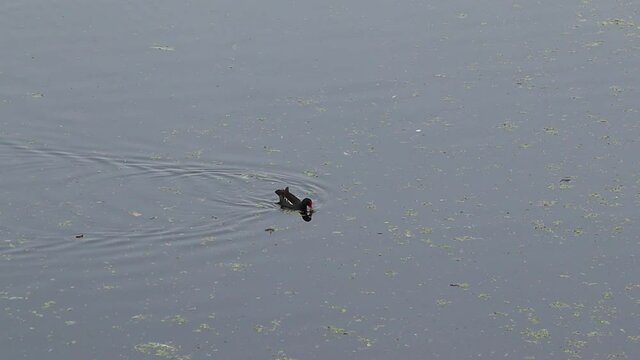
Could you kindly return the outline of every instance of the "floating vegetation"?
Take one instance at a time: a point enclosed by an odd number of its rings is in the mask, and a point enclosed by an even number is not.
[[[303,172],[304,174],[305,175],[309,177],[314,177],[314,178],[319,176],[318,173],[318,171],[314,169],[308,169]]]
[[[277,153],[281,152],[281,150],[274,148],[269,147],[267,146],[262,147],[264,148],[265,152],[270,153]]]
[[[592,48],[602,46],[600,45],[604,44],[604,41],[595,41],[584,44],[583,46],[587,48]]]
[[[164,45],[154,45],[150,46],[151,49],[165,51],[173,51],[175,50],[173,47]]]
[[[72,221],[70,220],[64,220],[66,221],[59,222],[58,225],[60,227],[67,228],[65,227],[70,227],[72,225]]]
[[[605,300],[609,300],[613,299],[613,293],[609,291],[607,291],[602,294],[602,299]]]
[[[195,333],[200,333],[206,331],[210,331],[214,329],[208,324],[206,323],[201,323],[197,328],[192,331]]]
[[[225,267],[231,269],[231,270],[241,272],[246,270],[250,265],[248,264],[247,264],[235,262],[231,263],[219,263],[218,266]]]
[[[480,239],[481,238],[466,235],[465,236],[461,236],[453,238],[455,239],[455,240],[463,242],[466,241],[471,241]]]
[[[374,344],[374,341],[368,338],[360,336],[357,336],[358,341],[362,343],[365,347],[369,348],[370,347]]]
[[[609,186],[608,189],[611,192],[618,193],[622,192],[623,188],[623,185],[617,184],[615,185]]]
[[[423,234],[431,234],[433,232],[433,228],[429,227],[420,227],[419,230],[420,233]]]
[[[615,353],[612,353],[607,355],[607,360],[622,359],[627,359],[628,357],[625,352],[619,352]]]
[[[337,310],[341,313],[346,313],[348,311],[346,307],[341,306],[337,305],[329,305],[328,307],[333,310]]]
[[[544,207],[550,207],[554,206],[557,202],[556,200],[540,200],[538,203],[539,206]]]
[[[558,301],[552,302],[554,303],[549,304],[550,307],[556,309],[568,309],[572,307],[568,304],[563,302]]]
[[[167,316],[160,321],[165,322],[169,322],[174,323],[179,325],[183,325],[187,323],[188,322],[183,316],[178,314],[178,315],[171,316]]]
[[[569,354],[569,359],[580,359],[582,358],[580,354],[582,350],[586,347],[587,343],[587,342],[583,340],[571,339],[570,339],[565,342],[565,347],[562,348],[563,352]]]
[[[216,237],[210,235],[205,237],[201,240],[200,245],[206,246],[212,243],[216,242]]]
[[[570,189],[574,187],[569,181],[561,181],[558,186],[559,189],[563,190]]]
[[[7,300],[26,300],[29,298],[25,296],[16,296],[8,295],[10,294],[6,291],[0,291],[0,299]]]
[[[405,216],[412,217],[416,217],[418,214],[418,212],[414,209],[409,209],[405,210]]]
[[[533,89],[534,88],[533,81],[533,77],[529,75],[526,75],[520,78],[515,81],[516,85],[517,85],[521,88]]]
[[[327,330],[331,333],[337,335],[344,335],[342,336],[350,335],[350,332],[343,328],[336,327],[331,325],[329,325],[328,327],[327,325]]]
[[[148,319],[152,316],[151,315],[145,314],[139,314],[131,317],[131,320],[134,321],[143,321]]]
[[[44,303],[41,308],[44,309],[50,308],[52,306],[56,304],[56,302],[54,301],[48,301]]]
[[[544,129],[545,133],[549,134],[550,135],[557,135],[559,134],[559,130],[557,128],[551,127],[545,127]]]
[[[283,350],[279,350],[277,353],[273,354],[273,359],[276,360],[295,360],[295,359],[288,356]]]
[[[511,121],[505,121],[497,125],[498,128],[508,131],[513,131],[513,130],[518,128],[518,125]]]
[[[147,342],[149,343],[144,343],[135,345],[134,349],[139,352],[144,353],[142,354],[152,355],[160,358],[172,360],[189,360],[192,358],[188,355],[179,355],[178,353],[180,349],[176,346],[171,343]]]
[[[546,339],[550,337],[550,332],[546,329],[533,330],[531,329],[527,328],[520,333],[525,337],[527,342],[529,342],[538,344],[541,340]]]
[[[610,18],[599,23],[604,26],[612,25],[623,26],[631,26],[635,27],[635,24],[631,22],[626,21],[625,19],[617,18]]]
[[[445,306],[451,304],[452,302],[451,300],[443,299],[437,299],[436,302],[437,305],[440,306]]]
[[[469,288],[469,284],[467,283],[452,283],[448,286],[453,287],[457,287],[463,289],[467,289]]]
[[[346,330],[348,329],[341,328],[334,326],[330,325],[325,328],[328,330],[329,334],[330,333],[337,336],[355,336],[357,340],[363,344],[367,348],[371,347],[374,343],[374,341],[368,338],[361,336],[357,335],[354,331]]]
[[[316,103],[318,102],[312,99],[307,99],[299,97],[289,96],[288,98],[287,96],[287,101],[294,103],[296,103],[301,106],[308,106]]]
[[[633,343],[640,343],[640,335],[636,336],[633,336],[629,335],[631,336],[627,336],[627,340]]]
[[[273,332],[277,330],[280,327],[281,323],[279,320],[272,320],[271,322],[271,326],[269,327],[259,324],[258,324],[254,326],[254,330],[258,333]]]
[[[622,87],[615,85],[613,85],[609,87],[610,92],[612,96],[618,96],[625,91],[624,90]]]
[[[555,163],[551,163],[546,165],[545,164],[545,169],[550,172],[556,172],[562,169],[562,165],[560,164]]]

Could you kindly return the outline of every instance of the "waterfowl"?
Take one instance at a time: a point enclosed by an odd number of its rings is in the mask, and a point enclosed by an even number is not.
[[[279,204],[282,208],[287,209],[294,210],[306,213],[313,210],[313,204],[311,199],[305,198],[301,200],[290,192],[288,186],[284,189],[279,189],[274,192],[279,196],[279,201],[275,204]]]

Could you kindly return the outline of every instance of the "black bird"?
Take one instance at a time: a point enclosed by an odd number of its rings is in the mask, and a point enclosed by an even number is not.
[[[307,211],[313,211],[313,204],[311,199],[305,198],[301,200],[290,192],[288,186],[284,189],[279,189],[274,192],[279,196],[279,201],[275,204],[278,204],[284,209],[296,210],[302,213],[307,213]]]

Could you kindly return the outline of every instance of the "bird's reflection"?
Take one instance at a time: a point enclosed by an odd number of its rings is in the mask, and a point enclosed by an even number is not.
[[[300,214],[302,218],[305,222],[309,222],[313,219],[312,218],[313,211],[300,211]]]

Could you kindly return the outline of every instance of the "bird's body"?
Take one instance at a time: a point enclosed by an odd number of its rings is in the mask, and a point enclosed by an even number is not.
[[[309,198],[305,198],[301,200],[290,192],[288,186],[284,189],[279,189],[274,192],[279,196],[279,200],[276,204],[280,205],[282,208],[304,212],[311,211],[313,210],[312,202]]]

